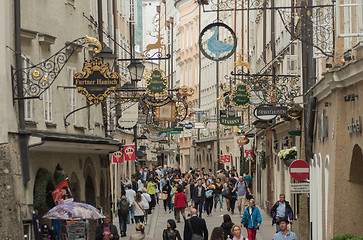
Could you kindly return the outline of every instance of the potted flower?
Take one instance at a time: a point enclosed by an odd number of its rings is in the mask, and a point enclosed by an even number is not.
[[[293,147],[289,149],[282,149],[278,154],[279,159],[283,160],[284,164],[289,167],[290,166],[292,162],[296,160],[297,152],[296,146]]]

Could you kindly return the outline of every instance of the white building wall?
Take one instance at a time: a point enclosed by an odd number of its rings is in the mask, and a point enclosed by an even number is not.
[[[17,116],[13,103],[12,94],[11,71],[11,65],[15,66],[14,57],[14,53],[6,46],[8,46],[14,49],[13,28],[13,16],[11,11],[8,11],[13,8],[13,6],[11,1],[0,1],[0,30],[2,34],[0,34],[0,94],[1,98],[0,103],[0,111],[7,114],[1,114],[0,119],[0,144],[8,142],[8,132],[17,132]]]

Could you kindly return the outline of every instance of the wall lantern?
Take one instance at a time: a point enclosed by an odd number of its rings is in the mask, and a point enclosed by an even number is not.
[[[132,60],[130,64],[129,64],[127,68],[128,68],[131,77],[131,81],[134,82],[140,81],[143,75],[143,74],[145,67],[142,63],[141,61],[137,60]]]
[[[96,57],[102,58],[104,64],[107,63],[109,64],[111,70],[112,68],[113,70],[113,64],[117,57],[108,46],[104,46],[101,51],[101,52],[96,55]]]

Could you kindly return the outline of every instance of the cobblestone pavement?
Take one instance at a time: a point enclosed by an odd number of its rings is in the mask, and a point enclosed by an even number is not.
[[[152,215],[149,218],[148,223],[146,226],[146,233],[150,236],[155,240],[162,240],[162,232],[166,227],[166,223],[168,219],[174,219],[174,213],[165,212],[162,205],[157,205],[153,211]],[[225,202],[223,202],[224,208],[222,212],[217,205],[217,211],[213,210],[211,216],[207,217],[207,213],[203,213],[202,216],[206,221],[208,230],[210,235],[214,227],[217,227],[221,225],[223,221],[223,214],[229,213],[234,223],[240,223],[241,217],[236,211],[233,215],[228,212],[225,207]],[[263,220],[260,229],[257,233],[256,240],[271,240],[275,232],[275,226],[271,226],[271,217],[262,209],[260,209],[261,214]],[[122,239],[129,239],[129,236],[135,232],[135,224],[129,224],[127,231],[127,237]],[[184,222],[181,217],[181,222],[177,224],[177,228],[180,232],[183,239]],[[242,231],[243,237],[247,237],[247,231],[243,227]],[[118,220],[117,218],[114,219],[114,223],[118,228]]]

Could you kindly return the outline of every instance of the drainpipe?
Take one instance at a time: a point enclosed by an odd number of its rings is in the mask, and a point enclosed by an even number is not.
[[[20,6],[21,8],[20,0],[14,0],[14,8],[15,42],[15,52],[17,53],[15,56],[15,64],[17,72],[16,71],[17,77],[16,75],[17,83],[17,93],[19,98],[18,101],[18,117],[19,125],[18,123],[19,132],[18,136],[19,140],[19,149],[22,169],[23,179],[23,185],[27,184],[30,179],[29,163],[28,156],[27,135],[29,134],[25,130],[25,114],[24,110],[23,87],[23,80],[22,71],[18,71],[22,68],[21,45],[21,15]]]
[[[107,12],[108,28],[108,35],[111,36],[112,36],[112,8],[111,1],[113,0],[107,0]],[[111,38],[109,38],[109,46],[111,49],[112,42]]]

